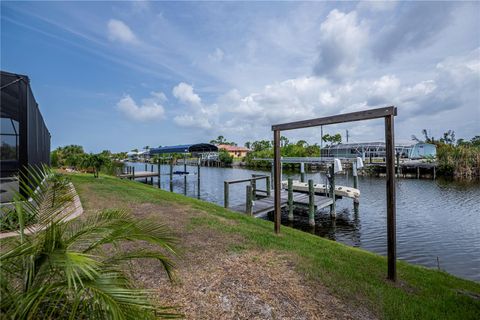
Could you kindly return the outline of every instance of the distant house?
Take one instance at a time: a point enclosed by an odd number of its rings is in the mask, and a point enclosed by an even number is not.
[[[359,143],[337,144],[324,147],[321,151],[321,156],[326,157],[351,158],[360,157],[364,159],[369,158],[385,158],[385,142],[366,142],[364,143]],[[436,145],[421,142],[414,144],[395,144],[395,153],[400,155],[401,158],[414,159],[418,159],[432,157],[436,157]]]
[[[217,146],[219,150],[224,150],[228,152],[229,154],[235,158],[242,158],[246,156],[249,151],[250,153],[250,149],[243,147],[228,145],[221,144]]]
[[[13,194],[19,190],[19,183],[18,179],[20,171],[30,167],[37,167],[50,164],[50,145],[51,135],[47,128],[33,94],[28,76],[1,71],[0,73],[1,91],[0,89],[1,96],[0,100],[1,122],[0,128],[1,132],[0,169],[0,202],[8,202],[12,200]]]

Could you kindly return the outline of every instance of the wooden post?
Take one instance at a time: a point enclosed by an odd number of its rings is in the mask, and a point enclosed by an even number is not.
[[[148,172],[148,165],[145,161],[145,172]]]
[[[313,178],[308,180],[309,200],[309,224],[310,226],[314,226],[315,224],[315,194]]]
[[[188,194],[187,193],[187,175],[185,173],[187,169],[186,158],[186,153],[184,153],[184,171],[183,169],[184,173],[184,195]]]
[[[229,206],[229,185],[228,181],[224,181],[224,208],[228,208]]]
[[[396,157],[396,176],[398,179],[400,172],[400,154],[401,153],[397,152]]]
[[[336,218],[336,205],[335,186],[335,174],[334,165],[333,162],[330,168],[330,175],[329,180],[330,184],[330,188],[329,192],[333,202],[332,203],[330,206],[330,214],[331,218]]]
[[[201,160],[199,157],[197,164],[197,185],[198,195],[200,198],[200,187],[201,187],[200,183],[201,179],[200,181],[201,164]]]
[[[274,162],[272,162],[271,167],[271,171],[270,176],[271,174],[271,180],[273,184],[273,186],[275,186],[274,181],[275,183],[274,167]]]
[[[294,220],[293,209],[294,209],[293,204],[293,182],[292,178],[288,178],[288,217],[289,221],[293,221]]]
[[[252,179],[250,182],[250,184],[252,188],[252,196],[255,200],[256,198],[256,179]]]
[[[436,168],[437,167],[433,166],[433,178],[435,181],[436,177]]]
[[[274,170],[274,230],[277,235],[280,231],[281,219],[281,167],[280,144],[280,130],[274,130],[274,166],[273,164]]]
[[[161,168],[160,159],[158,159],[157,163],[158,179],[158,188],[161,189]]]
[[[246,212],[248,215],[252,215],[253,203],[253,190],[252,185],[247,185],[246,188]]]
[[[352,165],[353,186],[356,189],[358,189],[358,176],[357,161],[354,161]],[[357,209],[358,211],[358,206],[359,202],[358,198],[354,198],[353,201],[354,206],[354,210]]]
[[[135,177],[135,168],[136,167],[132,166],[132,178],[134,181]]]
[[[303,162],[301,163],[300,164],[300,170],[301,178],[301,182],[305,182],[305,166]]]
[[[270,197],[271,193],[271,188],[270,177],[268,176],[266,176],[266,185],[267,197]]]
[[[170,161],[170,166],[169,177],[170,179],[169,178],[170,186],[170,192],[173,192],[173,157]]]
[[[352,171],[353,183],[353,187],[357,189],[358,189],[358,175],[357,166],[357,162],[355,161],[352,165]]]
[[[280,186],[281,185],[283,178],[283,164],[281,160],[284,158],[282,157],[280,157],[280,180],[279,178],[280,182]]]
[[[394,115],[385,116],[385,129],[386,151],[386,167],[387,179],[386,183],[387,209],[387,240],[388,262],[388,279],[396,282],[396,210],[395,187],[395,177],[394,170],[395,172],[394,155],[395,150],[394,137]]]

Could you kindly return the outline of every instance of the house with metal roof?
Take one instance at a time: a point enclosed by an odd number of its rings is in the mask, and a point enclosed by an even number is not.
[[[212,144],[204,143],[199,143],[197,144],[176,145],[172,146],[165,146],[154,148],[149,149],[150,156],[161,154],[186,153],[198,154],[205,153],[218,152],[218,147]]]

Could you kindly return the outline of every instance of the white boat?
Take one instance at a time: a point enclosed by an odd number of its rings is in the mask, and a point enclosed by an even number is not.
[[[360,195],[360,190],[352,187],[340,186],[335,186],[335,194],[338,196],[346,197],[354,199],[359,199]],[[293,180],[293,191],[308,192],[308,183],[297,181],[299,180]],[[315,193],[326,193],[326,184],[314,184]],[[282,188],[287,190],[288,186],[288,181],[282,181]]]

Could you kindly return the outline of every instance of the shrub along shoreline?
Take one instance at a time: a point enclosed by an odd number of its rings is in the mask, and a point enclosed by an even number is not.
[[[326,286],[333,294],[355,305],[366,307],[379,317],[389,319],[477,319],[480,312],[480,284],[475,282],[458,278],[444,272],[413,265],[398,261],[398,283],[392,283],[386,280],[387,263],[386,258],[361,249],[355,248],[284,226],[280,235],[274,235],[272,222],[253,218],[229,211],[217,205],[161,190],[136,182],[105,176],[95,179],[90,175],[82,174],[68,175],[76,187],[82,200],[82,189],[87,189],[96,193],[98,197],[115,196],[132,203],[170,203],[203,212],[203,216],[192,216],[189,227],[194,228],[209,228],[219,233],[242,236],[246,241],[236,245],[232,250],[240,251],[259,250],[271,250],[281,253],[289,253],[299,258],[294,261],[297,271],[309,280]]]

